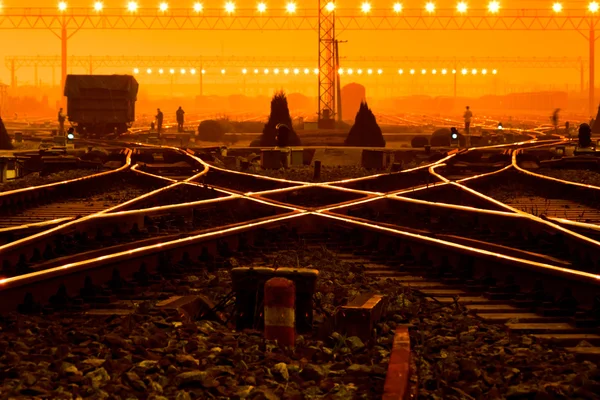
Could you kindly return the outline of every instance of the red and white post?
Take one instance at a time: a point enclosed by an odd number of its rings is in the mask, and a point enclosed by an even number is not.
[[[269,340],[277,340],[280,345],[285,346],[294,346],[295,342],[295,286],[292,281],[284,278],[272,278],[265,283],[264,304],[264,316],[265,338]]]

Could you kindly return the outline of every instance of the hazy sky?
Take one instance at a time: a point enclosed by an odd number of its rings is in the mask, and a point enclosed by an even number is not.
[[[120,55],[235,56],[266,56],[273,55],[317,58],[317,31],[296,31],[227,31],[127,31],[89,30],[77,32],[70,40],[68,50],[70,55],[116,56]],[[540,57],[553,56],[588,57],[588,43],[578,32],[558,32],[420,31],[346,31],[338,38],[349,42],[341,45],[341,54],[351,57],[358,56],[446,56],[469,57],[473,56]],[[4,39],[0,52],[0,57],[12,55],[60,55],[60,41],[51,32],[43,30],[3,30]],[[519,83],[524,82],[552,82],[578,84],[580,79],[579,72],[574,69],[555,69],[539,70],[489,66],[501,70],[504,81]],[[531,8],[551,8],[553,1],[513,1],[500,1],[502,9]],[[4,0],[4,7],[55,7],[58,2],[17,0]],[[33,70],[24,68],[16,73],[20,82],[31,81],[33,77]],[[341,0],[336,5],[346,8],[357,7],[357,14],[362,0]],[[191,7],[195,0],[178,0],[168,2],[171,8]],[[563,2],[565,9],[585,9],[588,2]],[[392,7],[394,0],[373,0],[373,8]],[[298,9],[317,8],[317,1],[297,1]],[[405,8],[423,7],[425,2],[421,0],[402,1]],[[284,8],[287,0],[267,0],[269,8]],[[140,7],[158,7],[160,0],[139,0]],[[223,7],[224,1],[207,0],[203,2],[205,8]],[[257,1],[236,1],[237,8],[255,8]],[[69,1],[69,7],[91,7],[92,1],[79,1]],[[457,2],[445,0],[436,2],[437,8],[454,8]],[[104,7],[118,7],[125,6],[126,1],[107,0]],[[51,81],[50,69],[40,69],[39,76],[43,81]],[[470,8],[485,8],[488,1],[468,1]],[[7,68],[2,68],[0,78],[4,83],[9,81],[10,75]],[[121,72],[101,69],[101,73]]]

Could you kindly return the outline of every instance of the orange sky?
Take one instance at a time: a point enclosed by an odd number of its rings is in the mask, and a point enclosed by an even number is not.
[[[384,31],[349,31],[342,34],[339,39],[348,40],[341,48],[341,54],[349,56],[447,56],[468,57],[473,56],[540,57],[553,56],[588,57],[588,42],[576,32],[510,32],[400,31],[396,32]],[[69,42],[69,55],[118,55],[239,56],[267,56],[271,55],[309,57],[317,57],[317,32],[206,31],[191,32],[137,31],[103,31],[79,31]],[[0,57],[11,55],[58,55],[60,51],[60,41],[48,31],[21,31],[3,30],[3,45],[0,49]],[[580,79],[579,72],[574,69],[552,69],[540,70],[499,67],[502,81],[516,84],[531,82],[579,85]],[[501,1],[502,8],[550,8],[553,1],[516,1],[509,2]],[[24,69],[16,73],[21,83],[33,80],[33,69]],[[191,7],[192,0],[169,1],[170,7]],[[56,2],[40,1],[29,1],[27,6],[55,6]],[[565,8],[586,8],[586,2],[564,2]],[[237,1],[238,8],[255,8],[256,1]],[[454,8],[456,1],[436,1],[438,8]],[[145,0],[139,2],[141,7],[157,7],[160,0]],[[403,1],[405,8],[422,6],[424,2],[420,0]],[[317,1],[298,1],[298,8],[317,7]],[[221,7],[223,2],[219,0],[206,0],[203,7]],[[40,70],[39,77],[48,83],[52,78],[50,70]],[[70,1],[69,6],[89,7],[92,1]],[[104,7],[118,7],[124,5],[124,1],[107,0]],[[373,7],[391,7],[392,1],[372,1]],[[286,0],[271,1],[266,2],[272,8],[285,6]],[[469,1],[469,6],[473,8],[484,8],[488,1],[478,2]],[[10,77],[8,69],[2,68],[0,78],[4,82],[8,82]],[[344,7],[360,6],[361,0],[344,1]],[[14,1],[16,6],[26,6],[13,0],[7,0],[3,6],[10,7]],[[99,69],[99,73],[125,72]],[[56,79],[60,78],[56,70]]]

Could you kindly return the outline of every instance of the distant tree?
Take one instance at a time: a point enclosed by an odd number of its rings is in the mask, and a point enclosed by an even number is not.
[[[355,122],[351,128],[345,142],[345,146],[368,147],[385,147],[386,143],[383,137],[381,129],[378,125],[375,116],[369,108],[366,102],[361,102],[359,109],[356,115]]]
[[[198,135],[199,139],[207,141],[215,142],[219,142],[223,141],[226,132],[222,124],[217,121],[213,120],[205,120],[200,123],[198,130]]]
[[[451,133],[450,129],[446,128],[442,128],[433,132],[432,136],[430,140],[431,147],[447,147],[451,145]]]
[[[4,124],[1,118],[0,119],[0,149],[3,150],[12,150],[13,148],[10,137],[9,136]]]
[[[429,144],[429,142],[427,138],[423,136],[415,136],[411,141],[411,147],[414,148],[422,148]]]
[[[292,122],[285,93],[281,90],[280,92],[276,92],[271,101],[271,112],[267,123],[264,127],[263,132],[258,142],[258,146],[277,146],[277,130],[276,128],[278,124],[286,124],[290,129],[288,140],[288,146],[300,146],[301,142],[293,128]]]

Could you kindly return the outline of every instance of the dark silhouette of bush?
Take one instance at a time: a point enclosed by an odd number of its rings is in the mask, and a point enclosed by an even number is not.
[[[3,150],[12,150],[13,148],[12,143],[4,124],[1,118],[0,119],[0,149]]]
[[[271,112],[267,124],[265,124],[262,134],[258,141],[258,146],[277,146],[277,130],[276,128],[278,124],[286,124],[290,129],[288,137],[288,146],[300,146],[301,142],[295,131],[293,129],[292,120],[290,114],[286,96],[284,92],[280,91],[281,92],[276,92],[271,101]]]
[[[205,120],[200,123],[198,130],[198,136],[200,140],[215,142],[219,142],[223,141],[225,134],[225,130],[222,124],[217,121],[213,120]]]
[[[430,142],[431,146],[433,147],[450,146],[451,142],[451,133],[450,129],[446,128],[442,128],[433,132]]]
[[[351,128],[345,142],[345,146],[366,147],[385,147],[386,143],[383,137],[381,129],[378,125],[375,116],[369,108],[366,102],[361,102],[360,108],[356,115],[355,122]]]
[[[411,147],[414,148],[422,148],[429,144],[429,142],[427,138],[423,136],[415,136],[411,141]]]
[[[591,144],[591,133],[592,133],[589,125],[584,123],[580,125],[578,135],[578,141],[579,147],[589,147]]]

